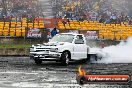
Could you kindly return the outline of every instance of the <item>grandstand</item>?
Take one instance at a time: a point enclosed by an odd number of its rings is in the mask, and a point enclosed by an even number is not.
[[[94,30],[99,31],[99,38],[102,39],[121,40],[125,40],[130,36],[132,36],[132,19],[128,15],[131,13],[129,12],[125,14],[120,10],[121,11],[115,11],[117,10],[115,9],[120,6],[118,2],[117,7],[116,6],[116,5],[111,6],[110,0],[52,0],[52,10],[51,9],[50,4],[50,0],[45,0],[46,4],[40,4],[38,0],[1,0],[0,3],[2,5],[0,8],[3,11],[0,11],[0,37],[20,37],[25,38],[28,30],[32,29],[33,28],[38,28],[40,29],[57,27],[58,29],[63,31],[68,30],[74,30],[87,31]],[[48,13],[46,12],[45,11],[43,15],[44,7],[40,5],[46,5],[47,4],[46,8],[53,12]],[[37,16],[37,18],[41,18],[45,17],[44,15],[46,15],[46,17],[51,17],[53,18],[44,18],[44,20],[34,20]],[[126,12],[129,10],[127,6],[124,8],[128,10],[127,11],[123,11]],[[45,24],[48,20],[49,25]],[[63,20],[64,18],[68,20]],[[115,0],[114,3],[117,3]],[[121,3],[125,5],[123,2]],[[50,15],[54,15],[54,17],[52,16]],[[130,3],[129,6],[131,5]]]
[[[70,22],[68,22],[65,24],[62,22],[58,22],[58,29],[65,30],[71,29],[74,30],[78,30],[79,28],[80,32],[82,30],[88,31],[92,30],[92,31],[94,30],[99,31],[99,37],[100,39],[104,39],[119,40],[117,41],[121,40],[125,40],[130,36],[132,36],[132,26],[127,23],[128,22],[123,22],[120,24],[108,24],[100,23],[97,21],[83,21],[83,22],[75,20],[70,20]]]
[[[28,29],[37,28],[41,28],[39,29],[44,28],[44,22],[43,21],[39,21],[35,22],[36,21],[32,22],[27,22],[27,19],[25,18],[23,18],[21,22],[18,21],[14,22],[13,20],[17,19],[16,18],[12,18],[11,22],[0,22],[0,36],[3,37],[25,37],[26,35],[26,30]]]

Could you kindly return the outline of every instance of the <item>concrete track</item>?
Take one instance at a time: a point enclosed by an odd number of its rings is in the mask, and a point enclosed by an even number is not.
[[[88,63],[75,62],[71,62],[69,66],[61,66],[61,64],[56,62],[43,62],[43,64],[39,66],[34,63],[35,62],[31,60],[27,57],[1,57],[0,60],[0,88],[107,88],[102,86],[108,86],[108,84],[87,84],[83,86],[79,86],[76,81],[76,75],[78,67],[81,65],[85,68],[88,74],[114,74],[112,73],[118,74],[116,73],[123,74],[127,74],[132,75],[132,64],[93,64],[88,62]],[[132,83],[131,81],[128,85],[121,84],[119,84],[123,86],[119,88],[130,88],[131,88]],[[110,84],[111,86],[115,86],[115,85],[116,84]],[[120,85],[116,85],[117,86],[119,86]],[[114,87],[110,87],[113,88],[115,88]],[[115,87],[117,88],[118,88],[120,87]]]

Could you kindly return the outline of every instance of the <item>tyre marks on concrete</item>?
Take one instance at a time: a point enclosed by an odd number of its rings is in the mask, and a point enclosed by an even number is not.
[[[84,63],[86,64],[79,62],[73,62],[68,66],[61,66],[61,64],[57,62],[43,62],[43,64],[39,66],[34,63],[35,62],[31,60],[27,57],[28,58],[18,57],[12,57],[10,58],[0,58],[0,88],[22,88],[20,87],[29,88],[66,88],[71,87],[80,88],[76,81],[76,74],[78,70],[78,67],[81,65],[85,68],[88,74],[111,74],[113,73],[128,74],[132,75],[132,64],[100,64]],[[81,88],[87,88],[87,86],[92,86],[89,88],[94,88],[94,87],[99,85],[92,84],[90,85],[86,85]],[[104,85],[106,85],[105,83]]]

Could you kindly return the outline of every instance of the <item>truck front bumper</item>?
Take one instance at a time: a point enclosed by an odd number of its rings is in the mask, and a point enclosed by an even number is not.
[[[60,60],[61,56],[61,53],[52,52],[48,53],[44,53],[34,52],[30,52],[30,57],[31,59],[35,59],[48,60],[46,61],[51,60]]]

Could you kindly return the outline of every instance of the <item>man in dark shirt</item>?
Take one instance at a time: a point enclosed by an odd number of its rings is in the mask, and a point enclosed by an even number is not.
[[[57,29],[55,27],[51,32],[51,37],[54,37],[57,33],[58,35]]]

